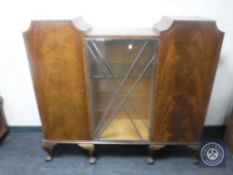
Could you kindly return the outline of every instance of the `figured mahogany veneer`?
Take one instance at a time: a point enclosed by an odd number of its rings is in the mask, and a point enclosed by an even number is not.
[[[217,67],[224,33],[218,30],[214,21],[199,19],[178,19],[164,18],[161,22],[155,25],[153,29],[134,30],[131,34],[127,28],[126,33],[92,29],[88,28],[84,29],[78,21],[33,21],[29,30],[24,33],[24,37],[29,60],[38,106],[42,122],[42,126],[44,135],[43,147],[49,154],[46,160],[51,160],[50,152],[57,143],[76,143],[81,147],[89,150],[91,163],[96,162],[93,156],[94,150],[94,144],[97,143],[93,135],[93,127],[90,113],[91,105],[89,94],[89,75],[87,70],[86,39],[91,38],[146,39],[157,39],[159,42],[155,75],[154,87],[153,91],[155,96],[153,102],[154,108],[150,126],[150,134],[143,131],[144,137],[150,139],[145,143],[138,140],[136,136],[132,134],[130,129],[126,131],[124,138],[136,138],[124,143],[131,144],[145,144],[150,145],[149,150],[150,154],[155,150],[160,149],[169,144],[184,144],[196,150],[200,139],[210,97],[215,74]],[[124,120],[120,118],[114,125],[115,126],[102,133],[107,137],[114,140],[122,137],[122,129],[126,126],[119,123]],[[113,62],[118,63],[127,58],[119,58],[119,60]],[[150,157],[147,162],[152,164],[154,160]],[[100,101],[98,105],[101,106],[105,101]],[[100,140],[98,143],[107,143]],[[123,52],[115,54],[123,55]],[[139,130],[144,128],[139,126]],[[121,135],[118,135],[118,130]]]
[[[166,30],[161,32],[160,37],[160,45],[157,65],[156,82],[155,115],[154,124],[153,141],[160,142],[168,143],[172,142],[177,143],[198,143],[201,136],[203,126],[207,110],[214,78],[219,58],[224,33],[218,30],[214,21],[178,20],[172,20],[167,18],[163,20],[169,23],[173,26]]]
[[[75,28],[70,21],[41,21],[39,22],[32,22],[31,28],[26,32],[24,34],[25,41],[28,52],[28,55],[37,99],[43,127],[44,136],[46,140],[90,140],[90,127],[87,90],[85,74],[85,68],[84,47],[83,43],[84,37],[84,33]]]

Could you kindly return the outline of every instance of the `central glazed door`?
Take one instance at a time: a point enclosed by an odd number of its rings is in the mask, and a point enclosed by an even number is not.
[[[44,136],[46,140],[91,140],[91,134],[88,105],[88,96],[85,75],[85,60],[83,56],[83,44],[84,34],[73,26],[70,21],[38,21],[32,23],[31,28],[24,35],[26,45],[28,53],[33,80],[38,106],[42,121]]]
[[[89,70],[90,87],[91,107],[93,123],[93,137],[97,140],[106,140],[117,141],[121,140],[126,141],[148,141],[150,138],[151,117],[153,112],[153,107],[152,103],[153,99],[153,89],[154,71],[157,55],[158,40],[154,39],[130,38],[132,39],[120,38],[115,39],[109,38],[88,38],[86,43],[87,57]]]

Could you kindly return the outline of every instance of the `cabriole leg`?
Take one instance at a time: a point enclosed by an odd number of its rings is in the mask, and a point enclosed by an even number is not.
[[[54,143],[43,142],[42,144],[42,148],[44,149],[47,154],[45,160],[47,162],[53,161],[52,160],[52,152],[53,148],[58,144]]]
[[[149,145],[148,148],[148,153],[149,155],[147,159],[147,163],[149,164],[153,164],[155,162],[154,153],[154,152],[159,150],[165,147],[165,145]]]
[[[194,151],[192,158],[193,164],[198,164],[199,162],[198,157],[198,153],[199,145],[188,145],[186,146]]]
[[[95,164],[96,162],[96,157],[94,156],[95,152],[95,145],[93,144],[78,144],[78,146],[88,151],[89,155],[89,163],[91,164]]]

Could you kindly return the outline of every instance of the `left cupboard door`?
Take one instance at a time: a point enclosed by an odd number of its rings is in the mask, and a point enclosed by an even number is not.
[[[89,111],[88,100],[86,67],[84,41],[85,36],[83,32],[74,27],[71,21],[33,21],[28,31],[24,32],[24,38],[29,61],[31,70],[34,87],[39,110],[41,118],[43,131],[45,140],[62,140],[66,141],[73,140],[91,140],[91,132]]]

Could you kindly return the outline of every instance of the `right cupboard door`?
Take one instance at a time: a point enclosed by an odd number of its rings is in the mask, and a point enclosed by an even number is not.
[[[157,62],[155,104],[155,118],[153,124],[152,140],[159,143],[197,143],[200,139],[207,110],[213,82],[218,62],[222,42],[224,34],[216,28],[215,22],[185,21],[173,21],[171,26],[168,30],[161,32],[160,41],[158,60]]]

